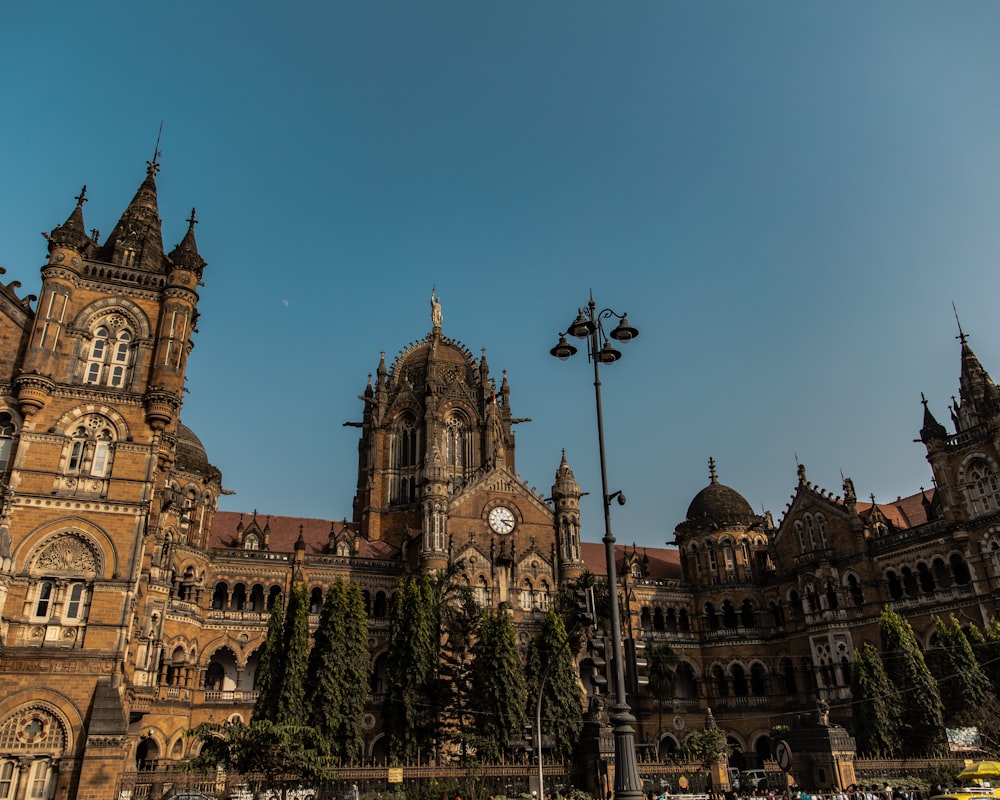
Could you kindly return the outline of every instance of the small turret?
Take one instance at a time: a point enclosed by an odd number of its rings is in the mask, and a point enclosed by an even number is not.
[[[563,450],[561,461],[556,471],[554,484],[552,488],[552,498],[555,508],[555,520],[559,558],[560,580],[572,580],[580,576],[584,570],[580,544],[580,488],[566,458],[565,450]]]
[[[199,223],[195,216],[196,211],[193,207],[188,221],[188,228],[184,237],[169,255],[169,261],[173,267],[188,270],[195,274],[196,278],[200,281],[206,262],[199,254],[194,234],[194,226]]]
[[[66,221],[46,236],[49,243],[49,252],[51,257],[59,247],[72,250],[81,255],[93,244],[86,232],[82,210],[83,203],[87,202],[86,195],[87,188],[85,184],[76,198],[77,202],[75,207]]]
[[[925,396],[921,392],[921,401],[923,405],[923,424],[920,433],[921,441],[926,445],[936,442],[941,442],[947,439],[947,433],[945,428],[936,419],[930,410]]]

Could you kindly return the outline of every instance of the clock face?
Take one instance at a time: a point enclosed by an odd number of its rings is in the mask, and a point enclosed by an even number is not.
[[[513,512],[510,508],[503,506],[497,506],[490,511],[488,517],[488,522],[490,527],[494,532],[502,534],[510,533],[515,528],[515,516]]]

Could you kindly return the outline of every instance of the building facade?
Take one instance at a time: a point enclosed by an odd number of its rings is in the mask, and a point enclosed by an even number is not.
[[[104,243],[84,229],[84,189],[65,223],[51,231],[37,297],[0,283],[0,615],[0,798],[105,797],[123,771],[182,762],[197,744],[183,733],[200,722],[251,717],[257,661],[271,605],[298,579],[308,584],[315,624],[329,582],[344,577],[360,585],[368,607],[372,672],[364,721],[366,756],[385,757],[381,715],[390,599],[406,571],[436,571],[460,561],[459,576],[483,605],[510,605],[521,644],[526,646],[559,588],[587,573],[605,575],[603,545],[581,541],[580,487],[563,455],[548,498],[529,486],[517,471],[510,383],[445,332],[440,302],[432,296],[430,331],[387,364],[384,355],[364,390],[360,414],[357,487],[350,520],[332,521],[217,511],[223,481],[196,435],[180,421],[184,384],[205,264],[197,249],[193,212],[179,244],[166,253],[157,211],[156,160]],[[878,612],[888,603],[909,619],[926,647],[938,614],[983,624],[995,613],[1000,574],[1000,393],[961,334],[960,398],[950,409],[954,430],[950,435],[925,406],[921,435],[933,473],[934,489],[888,504],[860,502],[849,479],[838,497],[810,483],[800,467],[794,498],[777,524],[719,481],[714,465],[667,548],[617,548],[625,638],[641,645],[667,641],[680,658],[673,697],[657,697],[633,674],[638,747],[661,757],[675,750],[710,708],[750,763],[769,756],[771,725],[788,724],[803,707],[828,701],[833,722],[849,723],[850,660],[862,641],[877,641]]]

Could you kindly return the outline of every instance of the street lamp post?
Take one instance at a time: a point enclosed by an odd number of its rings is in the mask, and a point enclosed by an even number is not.
[[[604,539],[608,587],[612,653],[612,664],[615,693],[614,703],[611,707],[610,721],[613,726],[615,761],[614,791],[616,800],[640,800],[643,796],[637,761],[633,726],[636,722],[626,698],[615,550],[615,539],[612,533],[610,505],[614,499],[622,506],[626,499],[619,490],[609,494],[606,463],[600,376],[599,366],[616,362],[622,355],[611,343],[611,339],[623,343],[638,337],[638,330],[630,325],[625,314],[619,314],[607,308],[598,312],[592,295],[586,308],[579,310],[578,315],[550,352],[562,361],[577,353],[577,348],[566,340],[566,334],[588,341],[588,359],[593,362],[605,532]],[[602,321],[611,318],[619,321],[610,334],[605,334]]]

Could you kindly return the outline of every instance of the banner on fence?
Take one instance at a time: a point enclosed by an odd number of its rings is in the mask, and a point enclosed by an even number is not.
[[[403,781],[403,769],[399,767],[387,768],[387,782],[390,784],[401,784]]]

